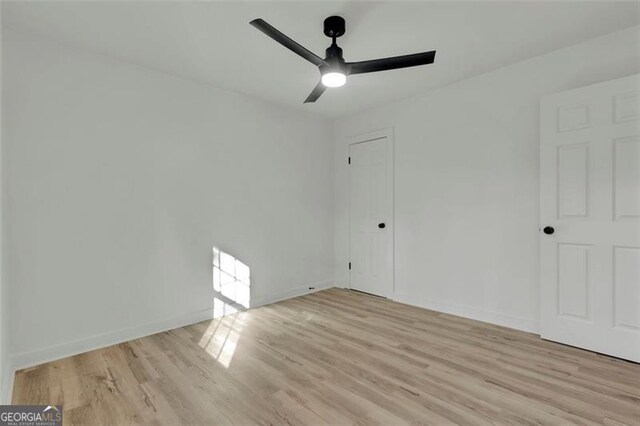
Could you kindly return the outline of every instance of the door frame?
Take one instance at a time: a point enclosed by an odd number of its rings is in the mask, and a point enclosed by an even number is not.
[[[394,299],[395,293],[395,223],[394,219],[395,213],[395,190],[394,183],[395,179],[394,170],[394,146],[393,127],[382,129],[359,134],[352,136],[346,138],[347,146],[347,155],[350,159],[352,145],[363,143],[383,138],[387,138],[387,164],[388,168],[387,179],[387,198],[391,203],[389,215],[385,222],[388,234],[387,245],[387,279],[390,283],[385,294],[379,296],[385,297],[389,299]],[[349,263],[351,264],[351,199],[351,170],[349,167],[347,176],[348,212],[349,219],[348,224],[348,246]],[[349,289],[352,289],[351,280],[351,267],[349,270]]]

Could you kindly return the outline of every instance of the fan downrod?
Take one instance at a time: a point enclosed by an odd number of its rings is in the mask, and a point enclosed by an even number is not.
[[[330,16],[324,20],[324,34],[328,37],[334,39],[342,36],[345,32],[345,21],[343,17],[337,16]]]

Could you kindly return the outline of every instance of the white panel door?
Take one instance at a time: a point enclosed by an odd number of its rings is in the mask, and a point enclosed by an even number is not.
[[[544,97],[541,101],[541,334],[543,338],[635,361],[640,363],[640,75],[636,75]]]
[[[393,221],[392,144],[389,133],[383,132],[364,137],[349,145],[350,191],[350,248],[351,288],[357,290],[390,298],[393,293]]]

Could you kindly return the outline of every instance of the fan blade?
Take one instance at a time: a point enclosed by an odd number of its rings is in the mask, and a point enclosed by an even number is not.
[[[374,72],[430,64],[434,62],[435,55],[436,51],[430,51],[428,52],[418,53],[414,54],[357,62],[348,63],[346,64],[350,74],[357,74]]]
[[[322,82],[318,82],[318,84],[317,84],[309,95],[304,102],[305,103],[311,103],[316,101],[322,94],[326,89],[326,86],[323,85]]]
[[[262,19],[258,18],[251,21],[250,24],[285,47],[312,63],[317,66],[326,65],[326,62],[321,58],[296,42],[272,26]]]

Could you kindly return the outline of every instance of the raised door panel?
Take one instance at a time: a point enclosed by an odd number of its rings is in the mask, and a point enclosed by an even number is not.
[[[589,214],[589,144],[576,144],[574,145],[562,145],[557,148],[557,190],[558,218],[587,218]]]
[[[627,121],[636,120],[640,120],[640,91],[633,91],[631,92],[622,93],[614,96],[614,122],[619,123]]]
[[[636,247],[614,247],[613,253],[614,275],[614,326],[617,327],[640,331],[640,248]]]
[[[614,155],[613,174],[614,182],[613,186],[614,212],[614,219],[626,221],[640,221],[640,137],[637,136],[633,137],[616,139],[614,142]]]
[[[558,245],[557,254],[558,258],[557,262],[558,268],[557,284],[558,304],[558,315],[585,320],[589,320],[591,311],[590,306],[589,256],[590,246],[586,245],[572,244],[566,244],[562,243]]]
[[[573,105],[571,106],[561,107],[557,109],[557,132],[564,132],[591,127],[591,113],[589,105]]]

